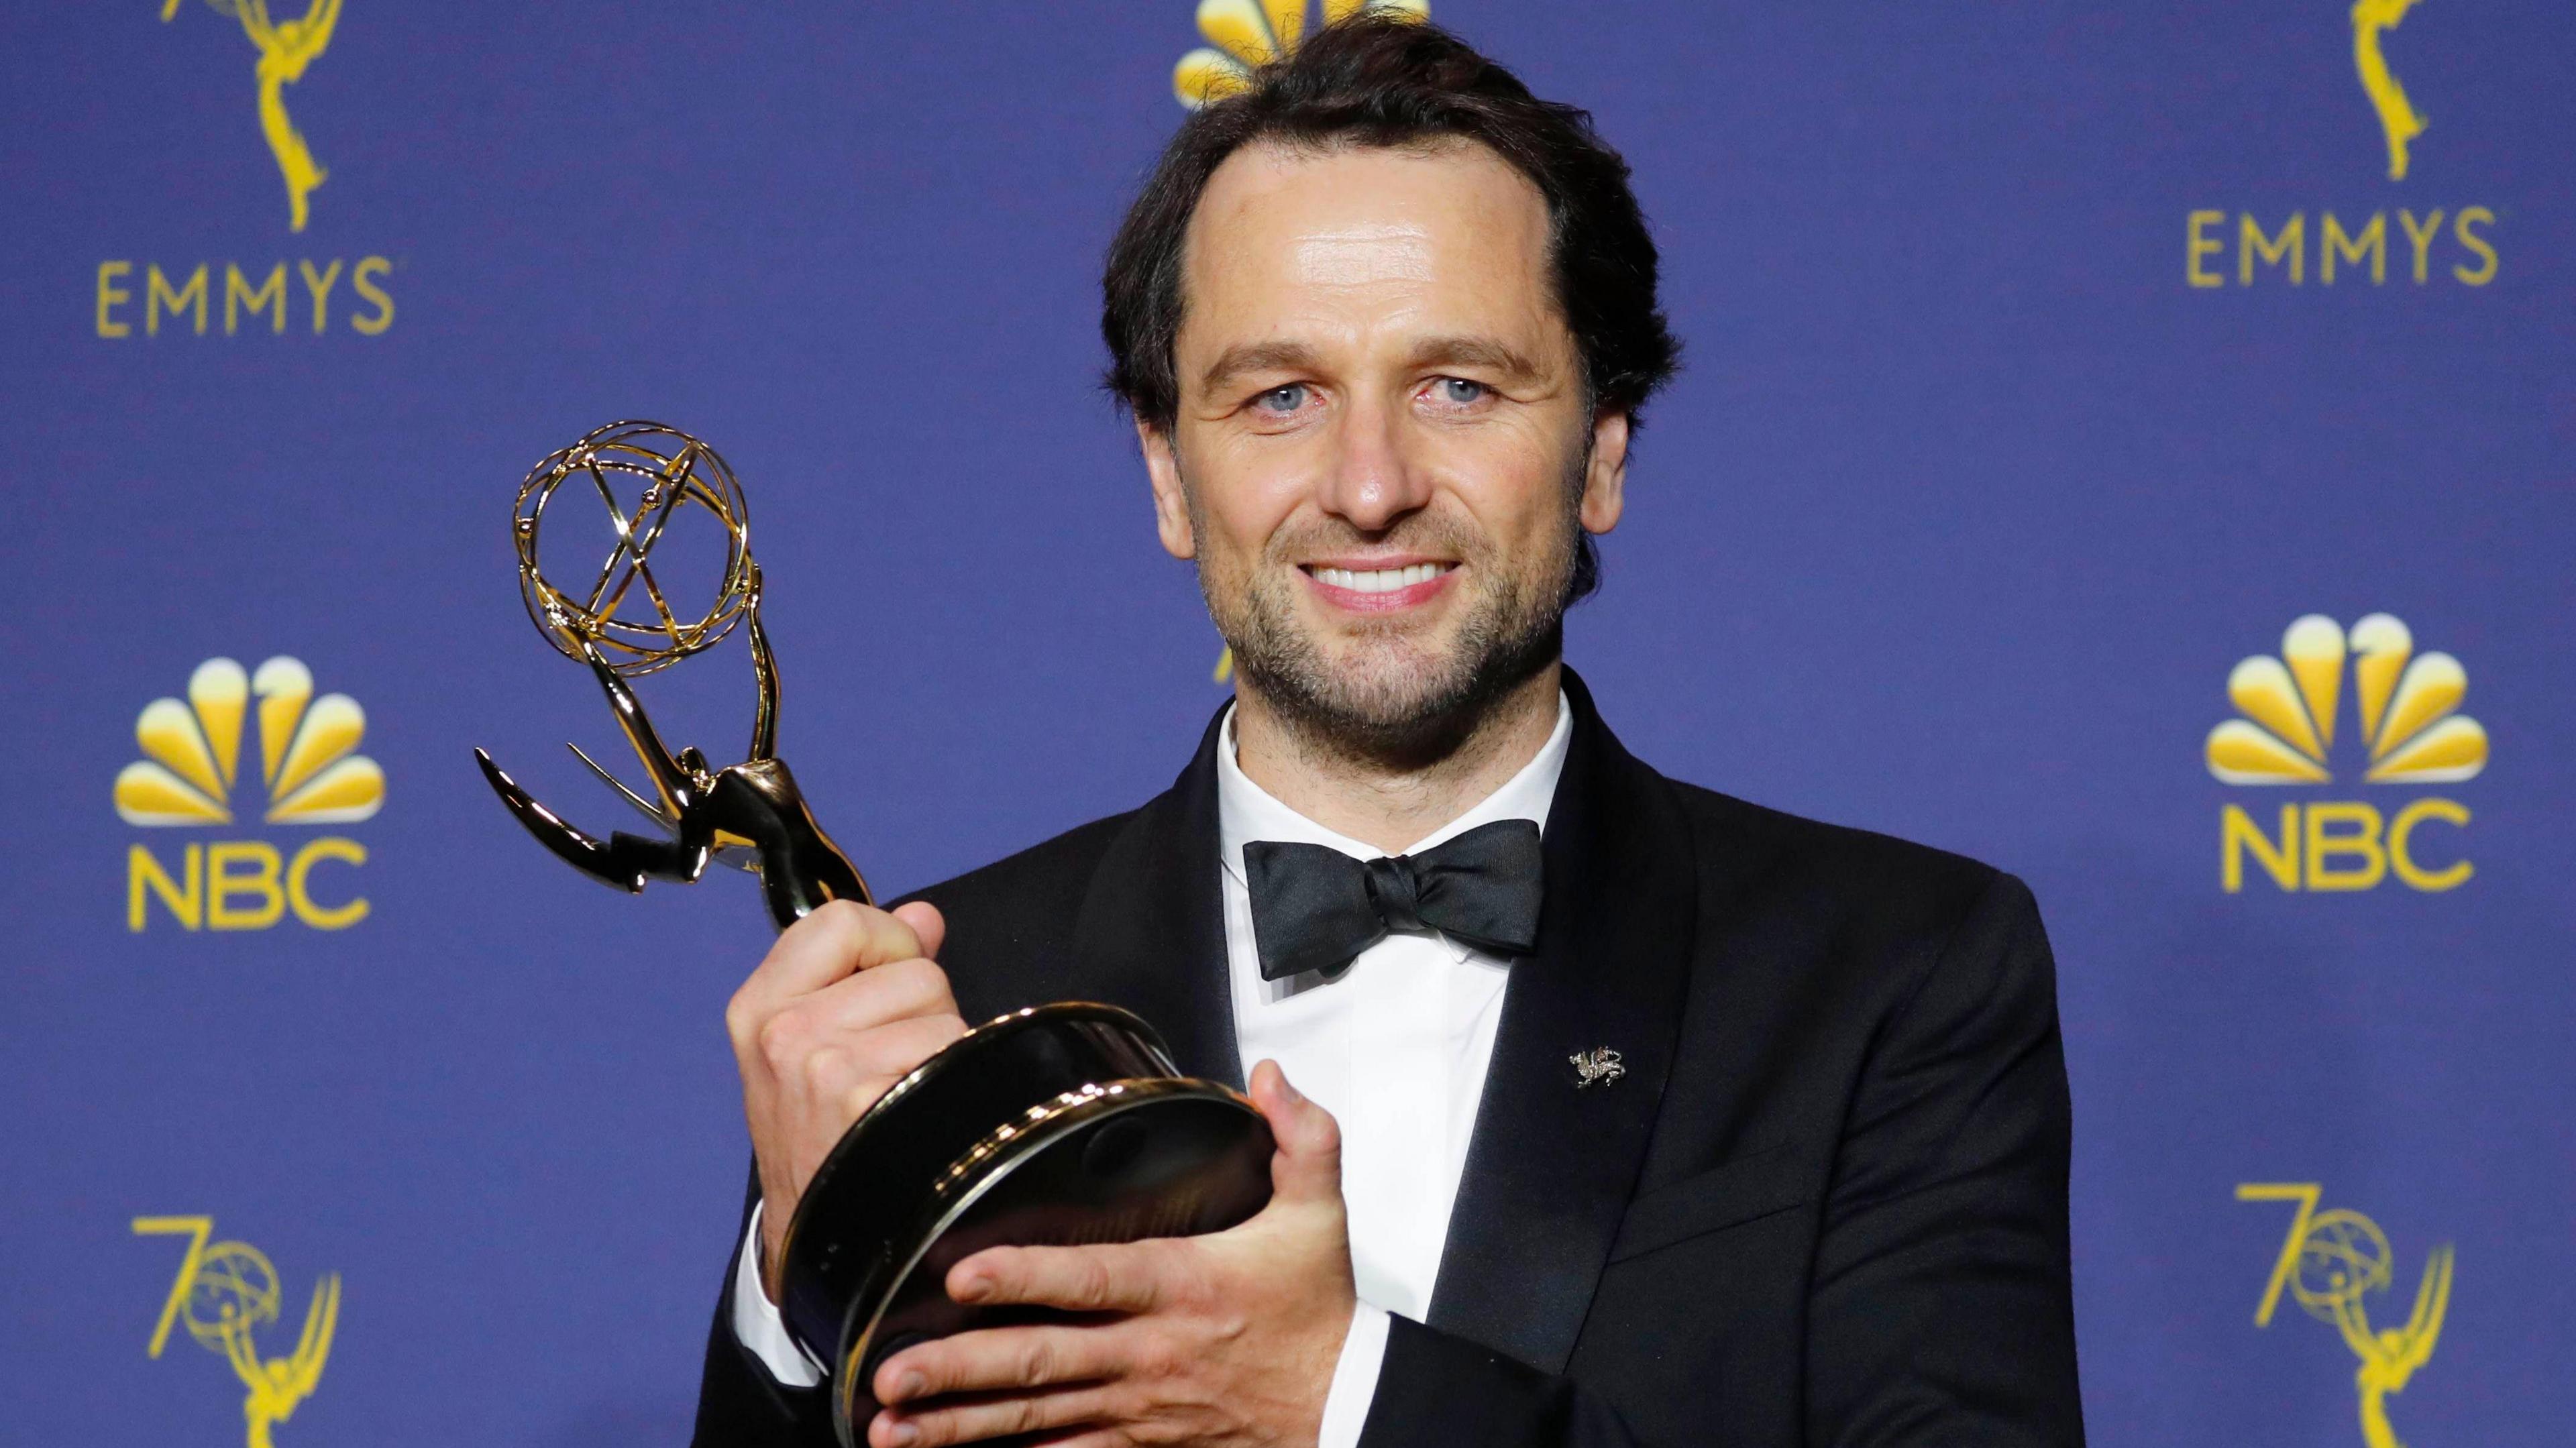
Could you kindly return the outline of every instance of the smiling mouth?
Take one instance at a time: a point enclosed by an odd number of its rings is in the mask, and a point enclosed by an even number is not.
[[[1403,567],[1372,570],[1358,570],[1336,567],[1308,565],[1304,570],[1319,583],[1360,594],[1391,594],[1439,578],[1456,568],[1454,563],[1419,563]]]

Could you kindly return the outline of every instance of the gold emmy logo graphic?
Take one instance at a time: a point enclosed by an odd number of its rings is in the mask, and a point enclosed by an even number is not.
[[[174,1325],[182,1324],[197,1344],[223,1357],[242,1385],[247,1448],[274,1448],[272,1426],[286,1421],[319,1384],[334,1338],[341,1299],[339,1274],[325,1274],[316,1284],[295,1350],[286,1357],[262,1357],[255,1341],[258,1330],[279,1320],[284,1298],[277,1273],[265,1255],[249,1243],[235,1240],[209,1243],[214,1219],[201,1216],[137,1216],[130,1224],[135,1235],[186,1235],[189,1243],[148,1345],[147,1357],[160,1358]]]
[[[2448,1243],[2431,1251],[2405,1328],[2371,1328],[2364,1299],[2392,1287],[2395,1256],[2382,1229],[2362,1213],[2345,1209],[2316,1210],[2322,1186],[2312,1183],[2243,1183],[2234,1190],[2239,1202],[2295,1202],[2296,1212],[2255,1315],[2257,1328],[2268,1326],[2285,1289],[2312,1318],[2333,1325],[2360,1362],[2355,1378],[2362,1437],[2367,1448],[2405,1448],[2389,1422],[2386,1399],[2403,1389],[2432,1356],[2445,1320],[2453,1286],[2454,1248]]]
[[[381,810],[385,786],[381,767],[356,751],[366,729],[364,710],[346,694],[315,695],[313,675],[301,661],[281,654],[248,671],[231,658],[208,659],[191,674],[185,700],[164,697],[147,704],[136,721],[136,737],[145,757],[128,765],[116,776],[112,799],[127,823],[147,827],[234,825],[244,729],[255,710],[265,823],[311,825],[363,822]],[[141,932],[153,894],[186,929],[259,929],[275,924],[288,909],[314,928],[342,929],[366,916],[364,898],[329,907],[313,900],[309,875],[320,862],[363,864],[367,853],[356,841],[325,835],[304,844],[290,859],[264,839],[187,844],[178,878],[141,842],[129,848],[128,928]]]
[[[2372,287],[2387,285],[2391,250],[2411,264],[2411,281],[2420,288],[2442,273],[2464,287],[2482,287],[2496,280],[2500,260],[2492,233],[2499,215],[2492,205],[2395,209],[2393,226],[2388,208],[2375,204],[2344,211],[2294,209],[2272,226],[2252,208],[2231,212],[2220,208],[2190,210],[2186,219],[2186,283],[2193,289],[2252,287],[2261,282],[2330,286],[2365,273]],[[2390,182],[2406,179],[2412,163],[2412,144],[2429,125],[2391,69],[2383,45],[2419,0],[2356,0],[2349,8],[2352,64],[2379,127]],[[2342,219],[2367,208],[2368,218],[2356,225]],[[2233,277],[2222,259],[2234,247]],[[2435,268],[2437,255],[2452,258],[2448,267]]]
[[[392,327],[396,305],[387,284],[396,263],[387,255],[277,258],[265,269],[233,260],[165,265],[158,259],[112,258],[98,262],[92,296],[93,334],[102,339],[124,339],[159,336],[166,323],[200,337],[209,333],[210,315],[220,301],[223,336],[257,331],[264,320],[271,335],[286,335],[291,313],[302,312],[316,338],[331,331],[336,292],[347,329],[368,337],[381,336]],[[266,0],[206,0],[210,10],[237,23],[256,51],[256,113],[286,190],[290,233],[303,233],[310,217],[309,197],[329,176],[286,111],[283,87],[299,82],[332,40],[342,0],[313,0],[301,18],[275,19]],[[174,21],[185,0],[162,0],[161,21]]]
[[[1198,28],[1211,45],[1187,52],[1175,67],[1172,85],[1182,105],[1194,109],[1247,88],[1251,70],[1293,52],[1304,32],[1308,11],[1307,0],[1201,0],[1196,16]],[[1419,19],[1428,15],[1428,0],[1323,0],[1323,17],[1328,24],[1365,11]]]
[[[2457,712],[2467,689],[2465,668],[2447,652],[2416,653],[2409,627],[2392,615],[2374,612],[2346,629],[2324,615],[2301,616],[2284,633],[2280,654],[2247,657],[2229,675],[2227,692],[2240,716],[2218,724],[2205,739],[2204,760],[2214,779],[2236,786],[2320,785],[2333,781],[2330,760],[2342,715],[2347,662],[2366,783],[2406,785],[2457,783],[2477,777],[2488,762],[2488,737],[2479,721]],[[2231,893],[2242,888],[2244,855],[2250,851],[2283,890],[2329,891],[2371,889],[2390,873],[2418,891],[2453,889],[2473,873],[2467,860],[2427,869],[2414,853],[2414,832],[2427,821],[2465,827],[2471,814],[2456,801],[2430,796],[2414,800],[2386,819],[2376,805],[2356,800],[2282,804],[2277,842],[2236,803],[2222,809],[2222,886]]]
[[[263,135],[277,162],[287,191],[291,232],[304,231],[308,218],[308,195],[328,177],[284,109],[283,87],[300,81],[311,62],[325,51],[335,28],[342,0],[314,0],[303,18],[274,23],[265,0],[206,0],[213,11],[236,19],[257,52],[257,113]],[[184,0],[164,0],[161,17],[165,24],[174,18]]]
[[[2350,13],[2353,30],[2355,64],[2362,85],[2379,118],[2387,146],[2390,180],[2403,180],[2408,170],[2410,142],[2425,131],[2426,120],[2414,107],[2386,62],[2381,43],[2384,33],[2397,27],[2417,0],[2356,0]]]

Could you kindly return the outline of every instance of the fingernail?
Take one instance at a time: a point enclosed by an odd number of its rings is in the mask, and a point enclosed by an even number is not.
[[[989,1290],[989,1281],[979,1276],[968,1278],[958,1285],[952,1295],[955,1300],[961,1302],[974,1302],[982,1299]]]
[[[897,1448],[902,1448],[915,1442],[919,1436],[919,1431],[915,1425],[909,1422],[897,1421],[892,1427],[889,1434],[890,1442]]]
[[[896,1386],[896,1401],[908,1401],[922,1395],[926,1385],[926,1380],[923,1374],[917,1371],[906,1371],[900,1378]],[[908,1425],[905,1431],[910,1431]]]

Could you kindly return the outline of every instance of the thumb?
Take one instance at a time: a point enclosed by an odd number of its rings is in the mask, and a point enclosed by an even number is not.
[[[936,907],[928,902],[915,900],[896,907],[890,913],[914,930],[922,957],[935,960],[944,942],[945,928],[944,918]]]
[[[1270,1126],[1277,1146],[1272,1165],[1274,1193],[1279,1201],[1329,1201],[1339,1204],[1341,1195],[1341,1145],[1338,1124],[1330,1113],[1295,1090],[1275,1060],[1264,1060],[1256,1066],[1251,1079],[1251,1096]]]

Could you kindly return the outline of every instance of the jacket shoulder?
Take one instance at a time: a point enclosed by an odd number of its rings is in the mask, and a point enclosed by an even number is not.
[[[1806,818],[1681,781],[1668,781],[1691,828],[1698,851],[1728,867],[1716,873],[1735,879],[1747,894],[1789,901],[1845,918],[1874,918],[1891,928],[1945,931],[1991,896],[2028,898],[2026,887],[1994,866],[1963,855],[1878,832]]]
[[[1699,968],[1710,971],[1726,1010],[1748,1019],[1771,1020],[1784,1032],[1795,1019],[1843,1022],[1837,1038],[1849,1043],[1882,1040],[1890,1022],[1903,1018],[1939,1023],[1998,1009],[2037,1021],[2054,1018],[2054,964],[2036,902],[2022,881],[1979,860],[1879,833],[1804,818],[1689,785],[1675,785],[1681,808],[1690,822],[1700,879]]]

